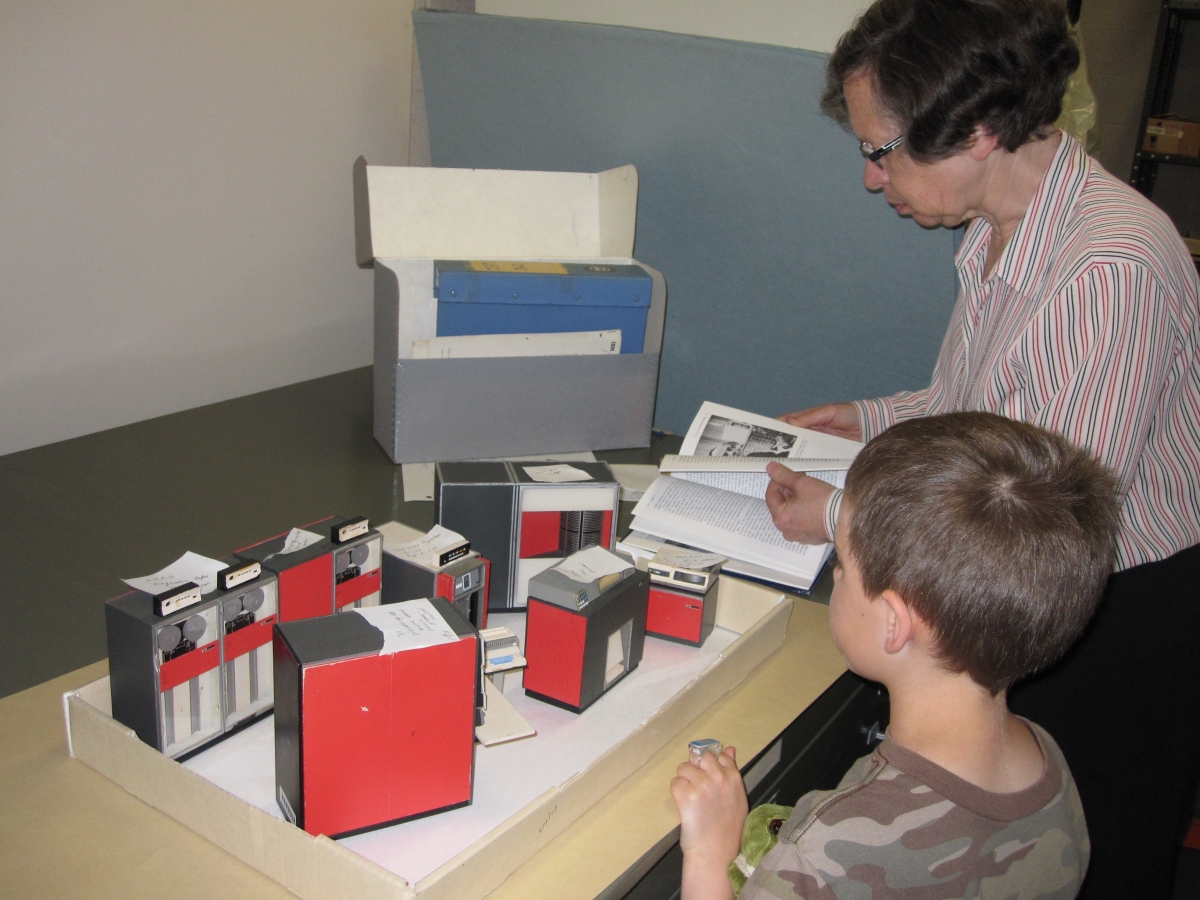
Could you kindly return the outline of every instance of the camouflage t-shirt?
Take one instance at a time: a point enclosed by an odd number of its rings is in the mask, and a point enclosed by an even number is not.
[[[805,794],[779,833],[779,842],[761,861],[739,896],[745,900],[804,897],[810,900],[875,900],[887,897],[935,900],[950,898],[1005,898],[1009,900],[1068,900],[1076,895],[1085,874],[1090,851],[1084,815],[1073,779],[1056,743],[1043,729],[1029,722],[1047,763],[1041,779],[1029,788],[1012,794],[989,793],[886,738],[871,755],[857,761],[836,790]]]

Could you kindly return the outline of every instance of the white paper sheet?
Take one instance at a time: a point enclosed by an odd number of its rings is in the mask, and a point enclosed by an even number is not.
[[[611,470],[621,486],[620,500],[625,501],[635,501],[641,498],[650,485],[660,473],[657,466],[646,464],[610,464]]]
[[[428,599],[417,599],[393,604],[352,610],[384,633],[384,644],[379,655],[388,655],[402,651],[455,642],[459,637]]]
[[[617,574],[635,567],[629,561],[599,546],[592,546],[575,553],[553,568],[575,581],[586,584],[608,575]]]
[[[467,542],[463,536],[440,525],[435,525],[430,531],[418,540],[397,546],[385,544],[385,550],[394,555],[424,565],[437,567],[436,557],[448,549]]]
[[[476,726],[476,739],[485,746],[492,746],[510,741],[534,736],[536,732],[515,709],[505,696],[498,690],[490,679],[484,678],[484,686],[487,700],[484,724]]]
[[[323,540],[320,535],[298,528],[293,528],[285,540],[283,548],[273,555],[282,555],[296,552]]]
[[[187,582],[193,582],[199,585],[204,595],[216,589],[217,585],[216,575],[221,570],[227,568],[228,564],[188,551],[168,566],[151,575],[127,579],[122,579],[129,587],[155,595],[171,589]]]
[[[557,465],[533,466],[526,466],[522,467],[527,475],[535,481],[545,483],[563,483],[595,480],[589,473],[569,465]]]
[[[495,334],[447,336],[412,341],[412,359],[488,358],[507,357],[597,355],[620,354],[622,334],[619,329],[603,331],[534,333],[528,334]]]
[[[405,463],[401,466],[405,501],[432,501],[435,477],[433,462],[425,463]],[[517,457],[507,457],[513,461],[537,461],[549,459],[565,461],[582,461],[593,462],[597,459],[592,451],[572,451]],[[497,461],[495,458],[482,461]]]
[[[504,696],[536,731],[538,736],[490,747],[476,746],[474,795],[471,806],[341,839],[339,843],[413,883],[426,876],[551,788],[564,784],[629,735],[718,659],[738,635],[717,627],[700,649],[647,637],[642,664],[580,716],[524,696],[522,676],[506,676]],[[275,817],[283,818],[275,800],[273,720],[269,718],[186,761],[183,765]],[[488,622],[512,628],[524,644],[524,614],[492,614]],[[679,747],[680,761],[686,759],[686,746]]]
[[[405,463],[401,465],[404,498],[405,502],[414,501],[432,501],[435,480],[434,463],[430,462],[423,463]]]

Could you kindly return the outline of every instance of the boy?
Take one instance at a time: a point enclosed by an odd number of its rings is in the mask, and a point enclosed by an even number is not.
[[[1114,560],[1118,507],[1116,480],[1099,462],[1055,433],[990,414],[966,412],[911,420],[895,426],[868,443],[849,470],[836,536],[838,559],[829,614],[833,639],[853,671],[888,687],[892,711],[887,736],[871,755],[856,762],[835,791],[805,794],[778,833],[778,843],[756,867],[740,896],[826,898],[1074,897],[1086,871],[1090,847],[1077,791],[1058,747],[1046,732],[1008,712],[1005,692],[1019,678],[1053,663],[1075,641],[1095,609]],[[738,854],[748,804],[733,750],[681,764],[670,786],[682,819],[683,900],[733,897],[726,869]]]

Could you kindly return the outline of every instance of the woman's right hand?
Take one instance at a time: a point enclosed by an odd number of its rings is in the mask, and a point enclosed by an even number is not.
[[[839,437],[861,442],[862,434],[858,408],[852,403],[844,402],[823,405],[778,416],[779,419],[793,426],[805,428]]]

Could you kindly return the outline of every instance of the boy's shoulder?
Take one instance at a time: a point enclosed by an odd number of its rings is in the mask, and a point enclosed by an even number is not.
[[[779,832],[779,844],[763,859],[741,895],[745,898],[790,897],[825,898],[860,894],[877,898],[919,888],[923,896],[954,898],[997,894],[1027,900],[1047,896],[1072,896],[1082,881],[1090,850],[1082,809],[1065,760],[1049,735],[1034,725],[1032,729],[1048,762],[1042,778],[1030,788],[1013,794],[994,794],[983,790],[888,740],[853,766],[836,790],[806,794]]]

